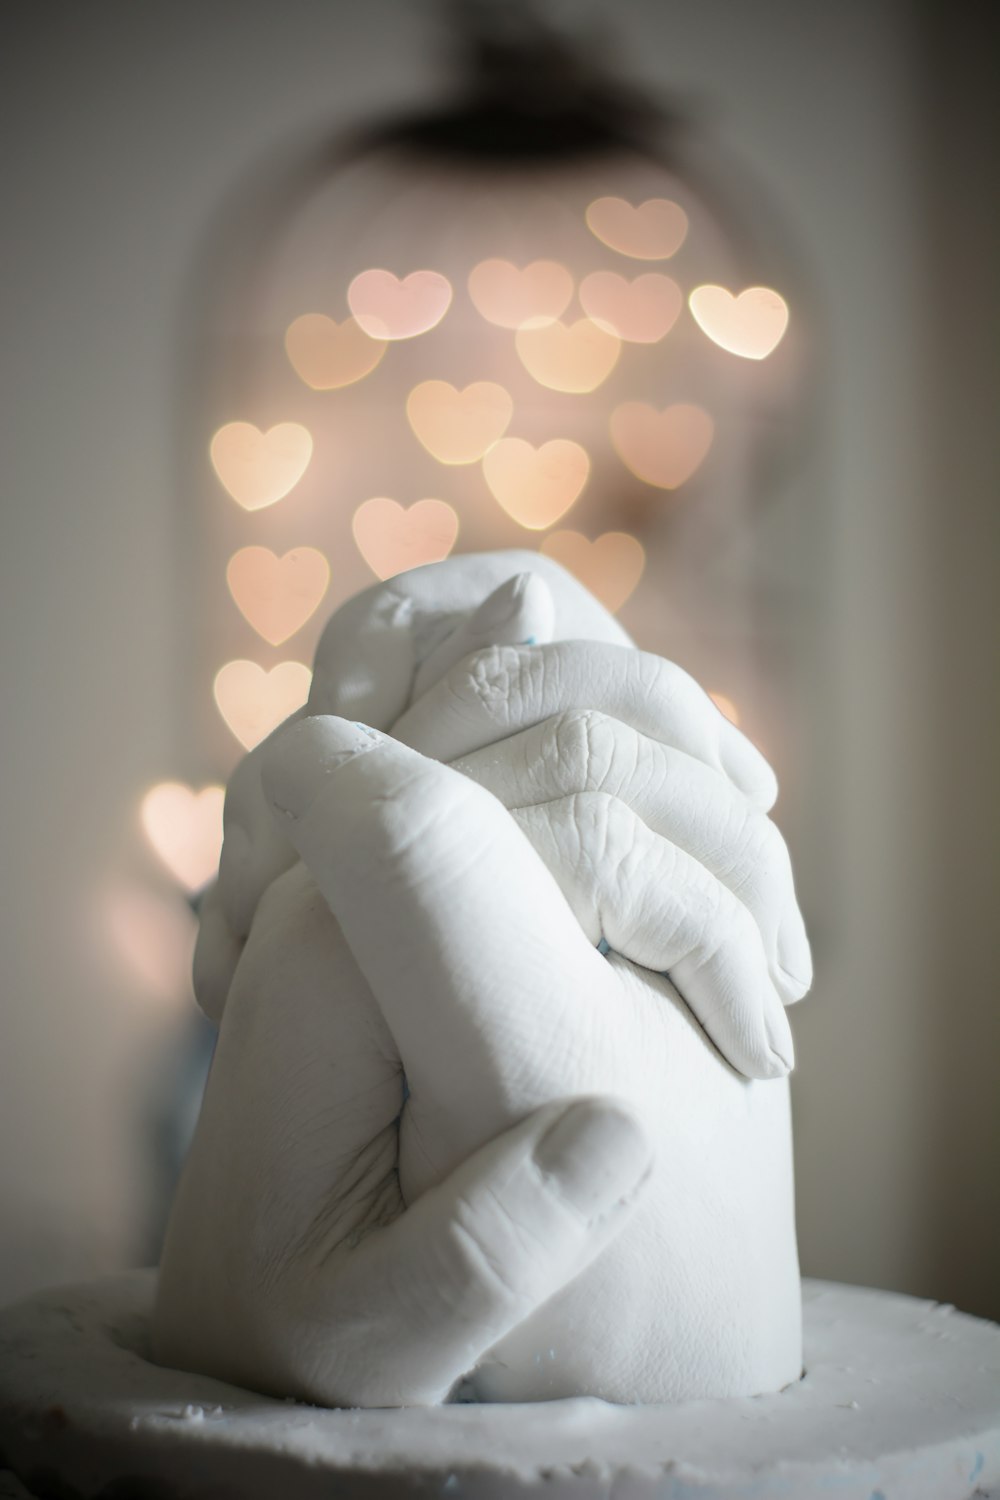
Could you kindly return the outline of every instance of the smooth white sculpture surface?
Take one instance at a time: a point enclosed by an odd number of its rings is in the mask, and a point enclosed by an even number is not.
[[[787,1073],[793,1054],[782,1006],[806,992],[811,965],[784,844],[767,814],[777,790],[765,761],[681,669],[639,651],[578,583],[537,553],[454,558],[371,589],[338,611],[322,640],[309,707],[241,765],[229,788],[220,883],[206,910],[195,970],[200,999],[222,1023],[204,1108],[171,1218],[153,1330],[156,1358],[251,1388],[328,1405],[431,1405],[459,1394],[501,1402],[589,1394],[630,1403],[776,1391],[801,1373],[800,1290],[794,1233]]]

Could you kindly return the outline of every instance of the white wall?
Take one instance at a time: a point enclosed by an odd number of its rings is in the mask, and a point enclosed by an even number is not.
[[[142,1155],[135,1137],[135,1096],[156,1072],[174,1017],[146,1002],[95,924],[101,892],[143,860],[134,809],[145,786],[168,775],[202,775],[185,716],[189,641],[179,623],[185,542],[175,487],[176,334],[199,256],[222,199],[276,144],[430,92],[425,7],[391,0],[337,6],[328,0],[212,0],[199,4],[105,0],[85,7],[40,3],[8,6],[1,100],[4,152],[3,466],[0,601],[4,741],[0,897],[0,1300],[43,1282],[116,1266],[141,1253]],[[949,1054],[949,936],[936,917],[947,876],[928,878],[946,819],[938,810],[948,747],[932,740],[929,684],[947,682],[949,615],[939,619],[939,654],[927,663],[927,582],[945,529],[929,530],[928,440],[940,390],[928,373],[925,136],[919,55],[909,9],[902,4],[776,0],[745,7],[714,0],[586,5],[616,28],[639,76],[657,87],[673,86],[715,112],[717,127],[769,185],[795,229],[821,297],[829,341],[823,441],[774,514],[775,554],[790,586],[815,600],[815,619],[799,645],[798,677],[814,728],[785,817],[817,946],[818,987],[795,1017],[800,1056],[796,1095],[801,1244],[806,1272],[900,1287],[999,1312],[986,1269],[1000,1254],[996,1191],[969,1193],[953,1233],[940,1224],[957,1153],[973,1154],[959,1132],[943,1152],[941,1124],[962,1107],[976,1131],[997,1130],[996,1106],[969,1113],[968,1091],[985,1087],[981,1050],[970,1040],[962,1067]],[[960,1012],[963,1034],[996,1039],[983,932],[969,932]]]

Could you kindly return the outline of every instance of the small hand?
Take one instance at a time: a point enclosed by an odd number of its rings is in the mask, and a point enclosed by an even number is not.
[[[399,1171],[399,1125],[405,1102],[402,1063],[391,1031],[353,954],[303,865],[297,864],[265,891],[232,986],[194,1141],[176,1195],[160,1270],[153,1330],[153,1355],[162,1363],[207,1373],[254,1389],[329,1405],[386,1406],[441,1403],[479,1359],[591,1263],[627,1223],[649,1177],[651,1146],[631,1109],[607,1097],[558,1100],[519,1114],[493,1138],[480,1143],[406,1209]]]
[[[389,730],[405,707],[429,689],[457,660],[488,645],[549,641],[555,627],[555,600],[542,575],[548,570],[559,593],[563,627],[574,624],[590,637],[626,644],[629,639],[607,612],[555,564],[531,554],[509,553],[457,558],[406,574],[349,600],[329,621],[318,647],[309,704],[241,760],[228,783],[225,805],[225,835],[218,881],[202,899],[194,972],[195,994],[204,1012],[219,1024],[234,971],[260,899],[269,885],[295,862],[295,851],[272,821],[260,788],[260,767],[272,740],[289,724],[312,713],[336,713]],[[530,559],[541,571],[505,572]]]

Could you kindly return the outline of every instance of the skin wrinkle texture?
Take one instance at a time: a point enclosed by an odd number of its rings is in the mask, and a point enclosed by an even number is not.
[[[199,1001],[223,1024],[201,1120],[171,1217],[153,1329],[158,1359],[327,1405],[429,1404],[460,1390],[480,1400],[532,1400],[579,1393],[636,1402],[761,1393],[796,1379],[801,1365],[799,1283],[794,1234],[787,1073],[793,1053],[782,1006],[806,992],[810,962],[783,841],[766,816],[776,793],[769,766],[682,670],[634,648],[615,621],[568,574],[537,553],[450,558],[366,591],[339,610],[323,633],[309,706],[243,761],[229,784],[221,880],[204,905],[195,969]]]

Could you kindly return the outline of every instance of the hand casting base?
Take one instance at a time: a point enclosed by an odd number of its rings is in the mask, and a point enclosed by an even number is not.
[[[488,1500],[544,1494],[548,1500],[730,1500],[774,1495],[806,1500],[964,1500],[1000,1494],[1000,1327],[931,1303],[883,1292],[814,1281],[804,1282],[806,1375],[782,1392],[753,1399],[653,1407],[617,1407],[588,1398],[523,1405],[467,1405],[405,1410],[329,1410],[279,1402],[214,1380],[156,1367],[144,1357],[156,1273],[144,1271],[46,1292],[0,1312],[0,1459],[36,1494],[154,1496],[159,1500],[244,1500],[281,1495],[284,1500],[389,1500],[429,1495],[445,1500]]]

